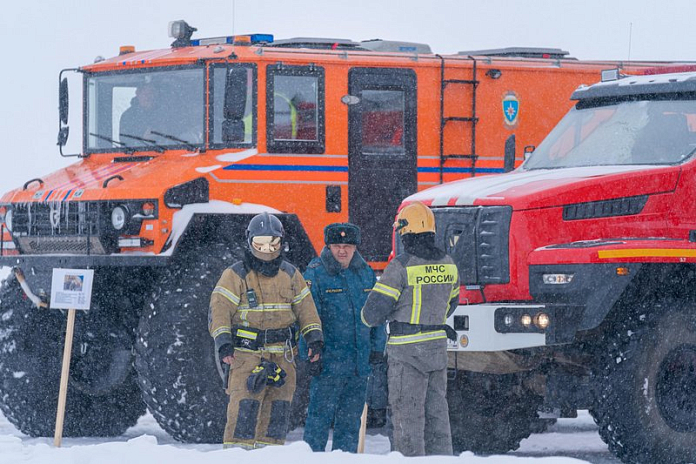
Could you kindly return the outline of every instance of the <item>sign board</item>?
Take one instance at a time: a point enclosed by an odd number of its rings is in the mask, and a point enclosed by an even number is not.
[[[89,310],[90,306],[94,274],[94,270],[76,269],[66,269],[54,268],[52,277],[51,296],[50,307],[53,309],[70,309]]]

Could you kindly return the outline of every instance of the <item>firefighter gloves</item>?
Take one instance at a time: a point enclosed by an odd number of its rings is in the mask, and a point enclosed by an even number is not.
[[[280,367],[274,363],[268,363],[271,365],[266,369],[268,370],[267,381],[267,385],[277,387],[282,387],[285,383],[286,372]]]
[[[261,392],[265,386],[282,387],[285,383],[286,371],[273,362],[267,361],[262,359],[260,364],[255,367],[247,380],[247,388],[250,392],[255,394]]]
[[[234,349],[233,345],[229,343],[226,343],[221,346],[220,347],[218,351],[220,360],[230,356],[234,356]]]
[[[258,393],[262,391],[266,384],[267,380],[267,375],[265,371],[265,366],[262,360],[262,363],[253,368],[251,375],[247,378],[247,389],[252,393]]]

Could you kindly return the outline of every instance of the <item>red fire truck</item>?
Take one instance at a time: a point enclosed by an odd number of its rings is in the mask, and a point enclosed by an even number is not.
[[[487,453],[516,449],[542,417],[573,417],[578,409],[589,409],[611,451],[625,462],[683,463],[696,461],[696,205],[696,66],[671,68],[688,72],[634,77],[607,72],[602,83],[578,88],[572,96],[575,105],[519,168],[507,174],[455,181],[417,193],[404,201],[422,200],[433,208],[437,222],[439,243],[457,260],[462,281],[461,304],[449,322],[460,334],[456,343],[451,343],[449,403],[453,437],[456,449]]]

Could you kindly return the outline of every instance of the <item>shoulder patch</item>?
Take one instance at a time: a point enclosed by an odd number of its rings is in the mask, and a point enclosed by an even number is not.
[[[314,258],[308,265],[307,267],[310,268],[314,269],[319,268],[322,266],[322,263],[320,259],[316,258]]]
[[[243,262],[244,261],[237,261],[237,262],[231,265],[228,269],[229,269],[236,273],[241,279],[245,279],[247,274],[248,274],[248,271],[246,267]]]
[[[396,256],[395,260],[396,259],[402,264],[405,268],[410,258],[410,255],[407,253],[403,253]]]
[[[286,273],[292,278],[297,270],[295,266],[294,266],[290,263],[284,260],[283,260],[280,265],[280,270],[281,270]]]

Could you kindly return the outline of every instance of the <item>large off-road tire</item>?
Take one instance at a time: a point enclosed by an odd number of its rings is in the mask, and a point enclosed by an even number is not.
[[[527,438],[532,432],[531,427],[538,421],[537,410],[543,399],[523,387],[518,376],[512,375],[491,375],[460,371],[455,379],[449,382],[447,394],[453,447],[456,454],[466,451],[471,451],[477,454],[495,454],[504,453],[518,448],[522,439]]]
[[[148,408],[162,428],[179,441],[195,443],[221,443],[226,420],[226,409],[228,401],[215,362],[213,341],[208,332],[208,310],[211,293],[223,270],[239,259],[242,250],[221,243],[203,245],[189,250],[174,265],[162,270],[145,305],[140,323],[136,346],[136,367],[143,396]]]
[[[108,272],[96,272],[90,312],[77,311],[63,435],[71,437],[98,436],[117,436],[136,423],[139,417],[145,413],[145,405],[141,400],[132,365],[132,344],[134,339],[132,316],[135,305],[140,306],[138,301],[116,283],[109,281]],[[66,326],[66,313],[59,310],[34,308],[25,296],[12,274],[0,287],[0,407],[8,420],[22,432],[31,436],[53,436],[55,429],[56,411]]]
[[[673,464],[696,462],[696,302],[664,301],[650,306],[613,324],[608,345],[600,351],[605,353],[594,373],[594,403],[591,412],[599,428],[600,435],[617,457],[627,463],[668,463]]]

